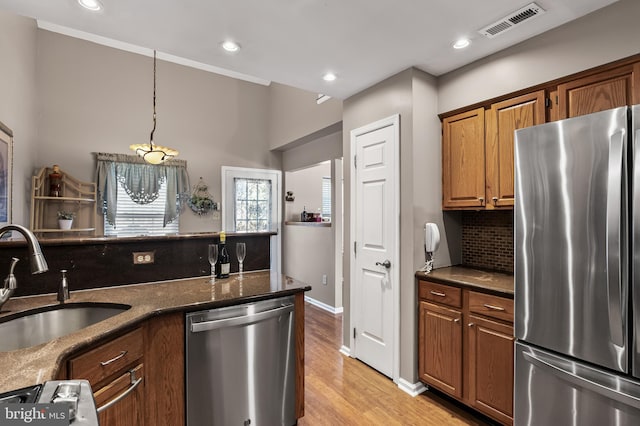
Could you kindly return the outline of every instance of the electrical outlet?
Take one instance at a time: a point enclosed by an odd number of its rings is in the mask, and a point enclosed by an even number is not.
[[[153,251],[151,252],[133,252],[133,264],[153,264],[154,262],[154,253]]]
[[[324,274],[322,276],[322,283],[323,285],[327,285],[327,276],[328,275]]]

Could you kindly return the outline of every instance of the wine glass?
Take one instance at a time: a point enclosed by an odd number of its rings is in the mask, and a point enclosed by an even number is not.
[[[237,243],[236,246],[236,252],[237,258],[239,265],[239,272],[240,278],[242,278],[243,272],[243,262],[245,258],[246,254],[246,244],[242,242],[243,243]]]
[[[215,264],[217,263],[218,253],[218,248],[217,244],[209,244],[208,247],[208,260],[211,266],[211,280],[214,281],[215,279]]]

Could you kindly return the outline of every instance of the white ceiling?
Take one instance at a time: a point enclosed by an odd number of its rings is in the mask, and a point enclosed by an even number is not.
[[[610,4],[618,0],[535,0],[546,12],[492,39],[481,36],[476,31],[531,3],[526,0],[100,0],[105,8],[97,13],[82,9],[75,0],[0,0],[0,9],[37,19],[43,28],[112,45],[128,44],[128,49],[148,54],[148,49],[157,49],[161,58],[194,65],[199,67],[266,84],[272,81],[344,99],[384,79],[412,66],[438,76]],[[236,40],[243,48],[236,54],[226,54],[219,46],[227,38]],[[465,50],[452,50],[452,43],[461,36],[472,38],[472,44]],[[339,79],[329,83],[322,80],[322,74],[333,71]]]

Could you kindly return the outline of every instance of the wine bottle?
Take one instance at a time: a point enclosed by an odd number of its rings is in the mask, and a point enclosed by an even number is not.
[[[230,257],[227,250],[226,245],[226,236],[224,232],[220,232],[220,240],[218,254],[218,260],[216,264],[217,273],[216,276],[218,278],[228,278],[230,269]]]

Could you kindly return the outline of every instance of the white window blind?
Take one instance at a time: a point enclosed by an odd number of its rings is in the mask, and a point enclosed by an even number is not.
[[[163,235],[177,233],[179,232],[179,218],[163,227],[166,198],[166,182],[163,182],[160,189],[158,198],[149,204],[136,204],[126,192],[121,183],[118,183],[117,206],[115,226],[110,225],[105,219],[104,226],[104,230],[105,236],[118,236]]]
[[[322,177],[322,209],[321,216],[324,221],[331,221],[331,177]]]

